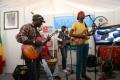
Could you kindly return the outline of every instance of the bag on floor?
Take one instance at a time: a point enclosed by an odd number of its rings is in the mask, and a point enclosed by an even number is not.
[[[28,80],[28,69],[26,65],[17,65],[12,75],[15,80]]]

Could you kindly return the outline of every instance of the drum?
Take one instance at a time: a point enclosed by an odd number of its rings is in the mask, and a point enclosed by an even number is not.
[[[100,46],[98,49],[98,56],[100,56],[104,62],[105,60],[106,62],[106,60],[108,57],[110,53],[111,47],[109,46]],[[112,52],[112,59],[113,65],[120,65],[120,47],[118,46],[114,46]]]
[[[48,59],[47,62],[48,65],[52,73],[54,72],[56,65],[57,61],[58,62],[57,58],[50,58],[52,59]]]
[[[58,61],[57,58],[50,58],[52,59],[48,59],[47,62],[49,65],[55,65],[57,62]]]

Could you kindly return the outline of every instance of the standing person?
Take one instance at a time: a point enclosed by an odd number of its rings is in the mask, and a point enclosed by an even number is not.
[[[60,76],[59,75],[59,70],[57,60],[57,58],[55,62],[56,62],[54,66],[53,74],[49,67],[49,66],[48,62],[49,64],[48,60],[53,59],[53,57],[50,53],[47,45],[45,45],[42,47],[41,54],[42,60],[41,64],[43,67],[46,73],[47,79],[50,80],[55,80],[53,79],[57,80],[61,80]],[[46,39],[44,35],[41,34],[41,36],[37,38],[40,40],[41,40],[41,41]],[[52,63],[51,62],[51,64],[52,64]],[[53,67],[53,66],[52,65],[52,67]]]
[[[61,55],[62,55],[62,68],[64,72],[66,70],[66,62],[67,62],[67,40],[69,40],[68,32],[66,31],[66,26],[63,26],[61,27],[61,31],[59,33],[58,37],[60,40],[58,41],[58,46],[61,52]],[[61,40],[61,41],[60,41]]]
[[[32,45],[36,47],[36,48],[40,48],[41,46],[42,44],[43,46],[43,42],[42,42],[38,40],[36,40],[37,36],[40,36],[40,34],[38,30],[36,29],[39,28],[40,28],[43,22],[44,23],[45,22],[42,16],[38,14],[34,14],[36,15],[33,15],[32,20],[34,22],[26,24],[22,26],[19,32],[16,37],[17,41],[22,44],[27,45]],[[39,75],[40,69],[40,61],[41,59],[40,54],[38,58],[32,60],[28,58],[24,55],[22,55],[22,57],[25,61],[26,66],[27,64],[28,70],[28,76],[29,74],[28,80],[39,80],[39,77],[40,73]],[[49,42],[50,38],[50,37],[48,36],[47,38]]]
[[[87,26],[83,20],[84,20],[85,14],[83,11],[80,11],[77,16],[77,20],[74,24],[73,22],[72,29],[70,31],[70,36],[74,38],[75,38],[75,40],[77,48],[77,52],[76,57],[77,55],[76,59],[77,57],[76,64],[76,80],[81,80],[81,76],[83,78],[85,78],[85,80],[91,80],[86,74],[86,67],[88,52],[89,48],[89,44],[87,38],[86,40],[87,37],[86,36],[88,32],[88,30]]]

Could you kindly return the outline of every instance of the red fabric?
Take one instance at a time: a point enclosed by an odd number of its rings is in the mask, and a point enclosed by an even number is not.
[[[46,58],[48,55],[49,57],[48,52],[48,46],[46,44],[44,47],[43,45],[42,52],[42,58]]]
[[[4,62],[1,55],[0,57],[0,74],[2,74],[4,65],[5,65],[5,60]]]
[[[98,49],[98,55],[103,59],[101,60],[106,61],[106,58],[107,60],[111,51],[111,47],[104,46],[100,46]],[[113,64],[117,64],[120,65],[120,47],[113,47],[112,56]]]

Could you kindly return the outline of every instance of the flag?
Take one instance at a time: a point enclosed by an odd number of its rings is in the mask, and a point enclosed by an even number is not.
[[[3,48],[1,36],[0,37],[0,74],[2,74],[5,63],[4,53]]]

